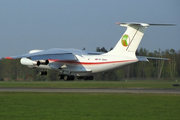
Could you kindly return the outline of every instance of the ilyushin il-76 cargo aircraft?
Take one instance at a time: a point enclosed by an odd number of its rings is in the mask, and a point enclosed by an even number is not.
[[[116,23],[116,24],[127,28],[125,32],[120,39],[114,48],[110,51],[106,53],[92,52],[87,52],[83,50],[81,50],[69,48],[68,49],[56,48],[45,50],[31,50],[29,53],[21,55],[15,56],[6,57],[6,59],[16,59],[21,58],[20,61],[22,65],[26,65],[31,68],[38,68],[56,70],[60,71],[60,79],[69,80],[74,80],[76,76],[78,78],[76,79],[92,80],[93,78],[93,74],[106,72],[119,69],[123,67],[139,61],[148,61],[148,59],[154,59],[169,60],[165,58],[146,57],[142,56],[136,56],[136,54],[135,53],[144,34],[146,28],[150,26],[169,26],[173,24],[158,24],[136,23]],[[46,75],[47,71],[43,70],[45,71],[41,71],[41,75]]]

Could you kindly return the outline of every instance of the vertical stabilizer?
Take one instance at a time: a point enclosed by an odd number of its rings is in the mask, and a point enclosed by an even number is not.
[[[140,23],[115,23],[118,25],[122,26],[127,27],[126,31],[125,32],[116,45],[112,51],[109,52],[112,54],[116,54],[128,52],[133,52],[135,53],[144,34],[145,30],[149,25],[150,24]]]

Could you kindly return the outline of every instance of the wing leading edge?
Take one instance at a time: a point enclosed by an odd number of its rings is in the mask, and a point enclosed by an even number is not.
[[[57,48],[53,48],[55,49],[51,49],[38,52],[34,53],[30,53],[21,55],[15,56],[6,57],[6,59],[13,59],[24,58],[24,57],[28,58],[32,60],[45,60],[49,59],[58,60],[63,60],[76,61],[77,59],[75,55],[71,52],[67,51],[68,50]]]

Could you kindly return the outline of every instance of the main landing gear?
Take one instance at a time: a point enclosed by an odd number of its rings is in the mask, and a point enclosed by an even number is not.
[[[77,76],[77,79],[89,80],[93,80],[93,76]]]
[[[59,79],[61,79],[67,81],[72,81],[76,78],[72,75],[68,75],[61,74],[59,75]],[[93,80],[93,76],[77,76],[77,79],[80,80]]]
[[[76,78],[72,75],[68,75],[60,74],[59,77],[59,79],[62,79],[66,81],[72,81]]]
[[[47,71],[42,71],[38,73],[42,76],[45,75],[47,75]]]
[[[75,76],[71,75],[62,74],[58,75],[59,77],[59,79],[67,81],[73,81],[75,78]],[[93,80],[93,76],[77,76],[77,79],[80,80]],[[47,75],[47,71],[42,71],[38,73],[41,75],[42,76]]]

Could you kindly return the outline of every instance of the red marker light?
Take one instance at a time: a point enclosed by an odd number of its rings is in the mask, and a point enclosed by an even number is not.
[[[11,57],[5,57],[5,59],[14,59]]]

